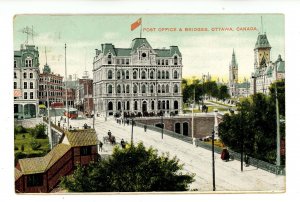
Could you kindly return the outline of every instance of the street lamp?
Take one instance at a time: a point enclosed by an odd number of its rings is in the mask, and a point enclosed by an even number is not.
[[[131,120],[132,124],[131,139],[131,146],[133,146],[133,129],[134,123],[134,119],[132,116]]]
[[[162,130],[164,130],[163,117],[163,112],[161,109],[161,137],[163,140],[163,135],[164,131]]]
[[[215,165],[214,150],[214,145],[215,135],[219,134],[218,133],[218,124],[217,117],[218,109],[214,109],[214,125],[212,133],[212,167],[213,183],[213,191],[215,191],[216,190],[215,185]]]

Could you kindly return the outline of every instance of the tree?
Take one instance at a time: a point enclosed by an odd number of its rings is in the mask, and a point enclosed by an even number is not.
[[[116,146],[111,157],[106,160],[101,160],[98,162],[92,163],[86,167],[78,166],[72,175],[63,178],[59,186],[72,192],[137,192],[160,191],[187,191],[190,183],[194,182],[194,174],[183,174],[182,172],[183,166],[176,157],[170,158],[168,154],[160,156],[158,156],[157,151],[152,148],[146,149],[141,142],[137,146],[131,145],[123,149]]]
[[[225,85],[221,85],[219,88],[219,93],[217,97],[218,99],[223,100],[229,98],[230,96],[228,92],[228,87]]]
[[[219,135],[222,141],[230,148],[235,151],[240,152],[241,146],[241,140],[244,140],[243,144],[244,146],[245,153],[251,156],[271,163],[275,163],[276,159],[276,116],[275,105],[272,96],[267,96],[263,94],[258,93],[254,95],[238,104],[238,114],[226,115],[224,117],[223,122],[219,124]]]

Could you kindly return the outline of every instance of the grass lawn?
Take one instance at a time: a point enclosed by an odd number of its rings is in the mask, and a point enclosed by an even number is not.
[[[44,139],[36,139],[32,137],[29,133],[23,133],[21,134],[17,134],[14,142],[15,148],[17,147],[19,149],[14,151],[17,152],[22,152],[21,148],[23,144],[24,145],[24,149],[23,153],[27,155],[32,155],[37,156],[41,155],[42,157],[49,149],[49,142],[48,138]],[[35,141],[41,144],[41,147],[37,150],[32,150],[30,143],[30,142],[34,140],[37,140]],[[23,139],[23,135],[25,136]]]

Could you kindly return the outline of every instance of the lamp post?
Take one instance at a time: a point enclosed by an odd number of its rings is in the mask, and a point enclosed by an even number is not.
[[[212,134],[212,171],[213,185],[213,191],[214,191],[216,190],[215,185],[215,166],[214,151],[214,144],[215,132],[213,129]]]
[[[161,138],[163,139],[164,128],[163,119],[163,111],[161,111]]]
[[[134,120],[132,116],[131,120],[132,124],[131,137],[131,146],[133,146],[133,132]]]

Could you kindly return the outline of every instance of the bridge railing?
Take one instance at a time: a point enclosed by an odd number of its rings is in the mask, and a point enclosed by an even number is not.
[[[279,167],[275,165],[255,158],[248,155],[249,159],[248,163],[253,166],[272,173],[276,174],[285,175],[285,168],[286,167],[282,166]],[[164,135],[168,135],[177,139],[179,139],[188,143],[193,144],[193,141],[191,137],[186,136],[164,129],[163,132]],[[201,141],[198,139],[196,139],[195,144],[198,148],[199,147],[212,151],[212,145],[208,143]],[[229,152],[232,157],[236,160],[240,161],[241,158],[241,154],[237,152],[233,151],[229,149]],[[151,125],[147,125],[147,129],[161,133],[161,128]],[[223,149],[215,145],[214,150],[216,153],[221,154],[222,150]],[[136,126],[144,128],[145,124],[144,124],[136,121],[135,124]]]

